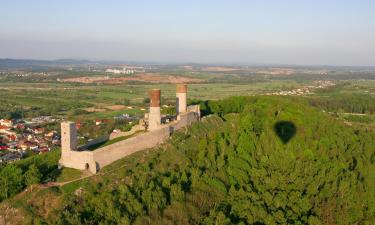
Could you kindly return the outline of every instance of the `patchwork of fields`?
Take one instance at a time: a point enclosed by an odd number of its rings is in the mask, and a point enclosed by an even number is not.
[[[140,108],[146,106],[145,101],[148,97],[148,89],[161,88],[163,99],[169,102],[173,102],[175,97],[175,84],[139,84],[101,85],[88,85],[65,83],[7,83],[5,84],[0,84],[0,98],[12,104],[24,107],[39,107],[43,108],[50,107],[55,107],[59,109],[60,113],[68,112],[75,109],[81,109],[89,111],[95,111],[90,115],[99,117],[112,116],[125,113],[134,114],[141,112]],[[199,84],[189,84],[189,99],[203,99],[207,100],[218,99],[236,95],[251,95],[260,94],[282,89],[293,89],[302,85],[292,81],[272,81],[268,82],[264,82],[241,84],[211,83]],[[112,107],[115,105],[133,105],[132,109],[125,108],[118,110]]]

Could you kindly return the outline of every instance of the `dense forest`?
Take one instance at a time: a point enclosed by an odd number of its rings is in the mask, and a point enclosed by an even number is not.
[[[329,112],[344,112],[348,113],[371,114],[375,114],[375,98],[371,96],[367,95],[359,94],[340,94],[328,97],[330,98],[316,97],[310,98],[309,101],[311,105],[321,108]]]
[[[201,122],[173,135],[169,141],[154,151],[136,155],[130,160],[124,159],[104,169],[101,173],[105,174],[71,186],[75,191],[67,192],[58,188],[50,189],[57,195],[64,195],[64,199],[53,213],[46,215],[35,205],[28,206],[34,223],[63,224],[315,224],[375,224],[375,150],[375,134],[371,131],[350,127],[309,105],[308,101],[300,98],[270,97],[234,97],[223,100],[201,103],[206,116]]]
[[[39,183],[54,180],[59,175],[60,171],[58,168],[57,164],[60,157],[60,150],[54,150],[47,154],[35,155],[11,164],[0,164],[0,202],[4,200],[13,196],[21,191],[25,188]]]

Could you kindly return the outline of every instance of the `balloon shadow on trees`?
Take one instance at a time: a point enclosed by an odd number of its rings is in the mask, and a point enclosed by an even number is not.
[[[297,130],[295,124],[289,121],[280,121],[274,124],[274,131],[284,144],[287,144],[295,135]]]

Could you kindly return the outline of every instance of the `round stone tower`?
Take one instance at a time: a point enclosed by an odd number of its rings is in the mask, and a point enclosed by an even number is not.
[[[185,113],[187,110],[187,85],[185,84],[177,84],[176,89],[176,111],[177,115],[182,114],[180,113]]]
[[[148,121],[148,128],[149,130],[153,130],[157,129],[160,125],[161,123],[161,119],[160,104],[161,90],[159,89],[153,89],[149,91],[150,103],[150,109]]]

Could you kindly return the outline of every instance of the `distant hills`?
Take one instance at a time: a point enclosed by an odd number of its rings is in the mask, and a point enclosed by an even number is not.
[[[0,70],[25,69],[41,69],[58,67],[71,66],[79,66],[99,64],[106,65],[126,64],[141,65],[147,65],[172,66],[186,66],[201,67],[210,66],[233,67],[256,67],[265,68],[269,67],[290,68],[296,68],[313,69],[322,68],[338,70],[343,69],[368,69],[373,70],[375,67],[367,66],[360,67],[358,66],[340,66],[318,65],[295,65],[264,63],[256,63],[252,62],[246,63],[242,62],[234,63],[197,63],[191,62],[182,63],[155,62],[149,62],[145,61],[141,62],[133,61],[109,60],[97,60],[75,59],[66,59],[48,60],[26,59],[20,59],[0,58]]]
[[[5,69],[23,69],[28,68],[28,69],[32,68],[51,67],[57,67],[67,65],[82,65],[86,64],[95,63],[94,62],[87,60],[66,59],[50,60],[45,60],[23,59],[9,59],[5,58],[7,59],[0,59],[0,69],[4,70]]]

